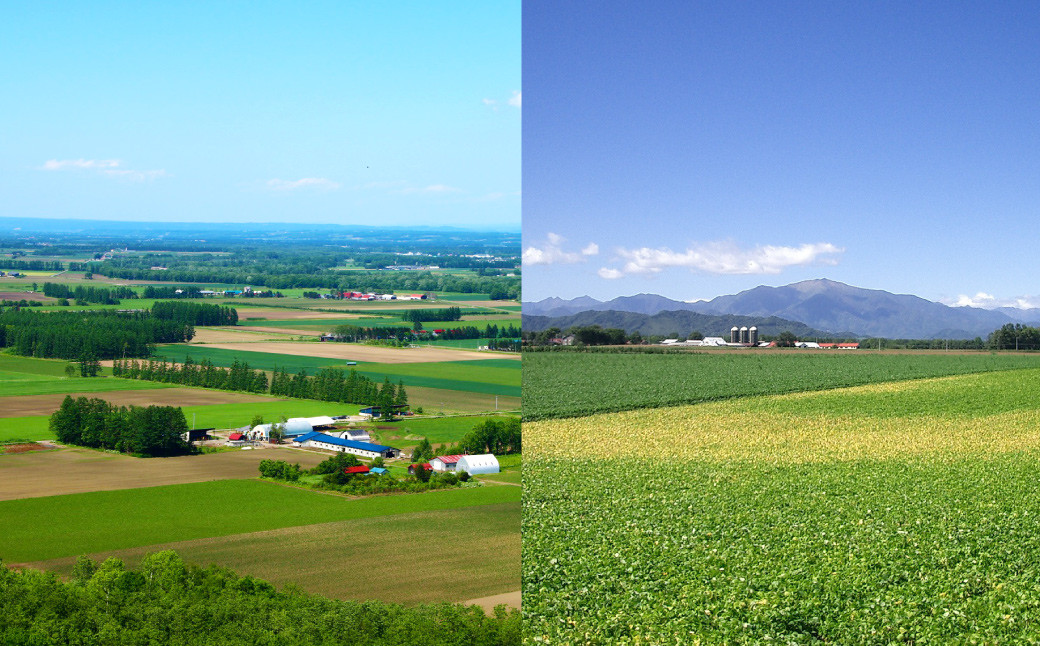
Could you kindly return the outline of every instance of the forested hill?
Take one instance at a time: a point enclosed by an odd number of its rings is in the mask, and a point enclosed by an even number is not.
[[[537,332],[553,327],[565,330],[573,326],[599,325],[604,328],[621,328],[627,333],[638,332],[644,336],[686,336],[697,330],[706,336],[719,336],[728,339],[731,327],[757,326],[760,335],[775,336],[787,330],[799,338],[834,337],[833,333],[824,332],[810,327],[802,323],[775,317],[756,317],[733,315],[710,315],[687,311],[666,311],[651,315],[610,310],[606,311],[587,311],[561,317],[534,316],[522,315],[522,327],[524,331]],[[854,336],[849,333],[840,336]]]

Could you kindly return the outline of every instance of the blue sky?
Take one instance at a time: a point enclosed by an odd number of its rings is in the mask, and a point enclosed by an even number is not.
[[[528,101],[524,127],[524,301],[588,295],[601,299],[647,292],[687,301],[819,277],[946,302],[990,306],[1019,303],[1040,306],[1040,236],[1033,231],[1040,200],[1040,8],[1029,2],[980,3],[766,2],[720,3],[606,1],[595,5],[537,0],[524,3],[524,83]]]
[[[402,225],[446,225],[517,230],[520,225],[521,40],[519,0],[488,3],[472,2],[47,2],[7,3],[0,19],[0,216],[164,221],[301,222]]]

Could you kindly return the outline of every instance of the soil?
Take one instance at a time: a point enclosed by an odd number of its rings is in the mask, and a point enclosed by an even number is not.
[[[267,402],[274,401],[269,397],[261,397],[247,394],[188,388],[163,388],[159,389],[77,393],[69,393],[73,397],[101,398],[115,405],[125,406],[132,405],[145,406],[150,405],[183,406],[234,403]],[[3,398],[3,405],[0,409],[0,418],[49,415],[59,408],[66,395],[62,394],[11,397]]]

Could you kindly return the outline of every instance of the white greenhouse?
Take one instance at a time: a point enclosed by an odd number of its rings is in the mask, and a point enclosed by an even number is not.
[[[460,458],[455,468],[456,473],[464,471],[471,475],[482,474],[499,473],[501,469],[497,460],[493,454],[481,454],[479,455],[465,455]]]

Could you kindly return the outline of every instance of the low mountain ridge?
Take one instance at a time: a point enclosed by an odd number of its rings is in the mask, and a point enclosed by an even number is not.
[[[650,294],[621,297],[605,302],[585,296],[571,301],[555,298],[522,305],[525,319],[530,316],[567,317],[581,312],[614,310],[652,316],[664,311],[681,311],[719,316],[772,317],[800,323],[825,335],[919,339],[984,337],[1007,323],[1035,324],[1040,318],[1040,310],[988,310],[971,307],[953,307],[907,294],[895,294],[882,290],[859,288],[828,279],[815,279],[779,287],[761,286],[732,295],[719,296],[711,300],[688,303]]]

